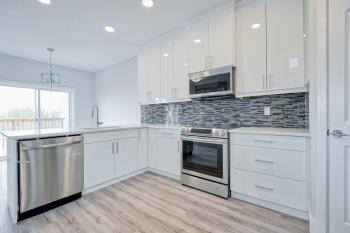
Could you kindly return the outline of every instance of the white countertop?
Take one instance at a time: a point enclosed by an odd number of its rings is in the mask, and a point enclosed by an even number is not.
[[[175,129],[179,129],[183,126],[175,125],[167,125],[155,124],[153,125],[147,124],[143,125],[132,125],[112,126],[100,127],[75,129],[71,130],[65,129],[54,129],[32,130],[9,131],[2,131],[1,134],[7,138],[18,140],[47,137],[64,136],[77,134],[92,133],[111,131],[120,130],[132,129],[145,128],[164,128]]]
[[[229,130],[230,133],[241,133],[258,134],[262,134],[288,136],[310,137],[309,130],[307,129],[287,128],[278,128],[260,127],[240,127],[242,128],[238,128]]]

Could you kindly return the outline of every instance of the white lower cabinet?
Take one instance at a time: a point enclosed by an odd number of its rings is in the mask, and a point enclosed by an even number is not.
[[[113,179],[114,177],[114,163],[115,159],[114,154],[114,141],[107,141],[105,142],[98,142],[84,145],[84,189],[89,188]]]
[[[233,197],[282,212],[299,218],[308,219],[308,186],[309,182],[308,175],[308,142],[307,137],[297,136],[289,136],[261,134],[241,133],[230,133],[230,160],[231,166],[230,186]]]
[[[120,177],[138,170],[138,140],[137,136],[132,138],[126,138],[118,139],[115,144],[116,147],[115,152],[115,178]]]
[[[143,128],[138,130],[138,142],[139,140],[138,147],[138,169],[144,169],[148,167],[148,130],[147,128]]]
[[[180,174],[180,143],[179,138],[173,137],[157,137],[157,148],[158,168],[159,170],[168,173],[179,176]]]

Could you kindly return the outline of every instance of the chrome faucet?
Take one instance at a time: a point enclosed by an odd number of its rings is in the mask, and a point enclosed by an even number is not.
[[[92,117],[94,117],[95,109],[96,111],[96,119],[97,127],[98,127],[104,123],[102,122],[100,122],[99,119],[99,110],[97,105],[93,105],[92,110],[91,118]]]

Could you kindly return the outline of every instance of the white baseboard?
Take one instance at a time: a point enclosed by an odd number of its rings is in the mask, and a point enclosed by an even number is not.
[[[309,215],[308,211],[303,211],[288,207],[273,203],[259,199],[234,192],[231,192],[231,197],[237,199],[254,204],[255,205],[260,206],[279,212],[301,219],[305,221],[309,221]]]

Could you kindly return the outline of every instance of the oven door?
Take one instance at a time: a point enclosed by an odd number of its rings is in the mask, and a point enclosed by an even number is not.
[[[226,67],[218,69],[211,70],[195,73],[189,75],[189,82],[190,98],[196,98],[208,96],[215,96],[235,94],[233,92],[234,88],[233,87],[233,81],[234,69],[231,65],[230,67]]]
[[[199,177],[224,184],[228,184],[228,167],[229,169],[228,160],[228,139],[217,139],[185,136],[181,138],[182,146],[182,154],[181,169],[182,173]]]

